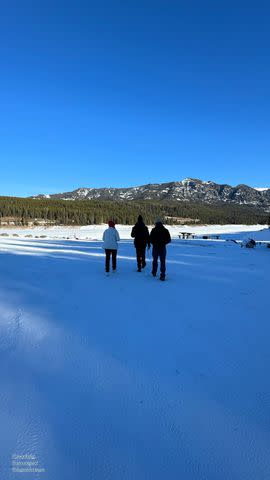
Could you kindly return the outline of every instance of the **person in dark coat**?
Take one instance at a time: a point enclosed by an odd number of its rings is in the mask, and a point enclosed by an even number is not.
[[[155,226],[152,230],[150,234],[150,241],[153,246],[152,254],[153,256],[152,271],[152,275],[155,277],[157,273],[158,263],[158,257],[160,260],[160,280],[165,281],[166,265],[166,245],[171,242],[170,232],[164,226],[160,220],[156,220]]]
[[[143,219],[139,214],[137,223],[132,227],[131,237],[134,238],[134,244],[136,249],[138,272],[141,272],[141,268],[145,268],[146,265],[145,254],[147,244],[150,249],[150,239],[148,227],[144,224]]]

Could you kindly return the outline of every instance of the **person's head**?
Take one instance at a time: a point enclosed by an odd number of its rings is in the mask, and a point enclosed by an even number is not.
[[[108,222],[108,226],[112,228],[116,227],[115,226],[115,222],[113,220],[109,220]]]
[[[139,215],[138,218],[138,223],[143,223],[143,219],[142,215]]]
[[[159,219],[158,218],[155,222],[155,226],[159,227],[163,225],[162,221]]]

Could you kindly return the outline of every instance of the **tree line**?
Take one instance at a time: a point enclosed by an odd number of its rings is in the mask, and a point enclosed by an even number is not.
[[[214,224],[267,224],[269,215],[259,209],[242,205],[220,204],[211,205],[193,202],[135,201],[80,200],[76,201],[70,200],[38,199],[11,197],[0,197],[0,219],[10,218],[16,219],[16,224],[25,225],[29,222],[33,223],[37,220],[43,220],[54,225],[90,225],[106,223],[110,218],[121,224],[135,224],[139,212],[143,216],[146,224],[153,224],[158,217],[168,224],[184,223],[186,218],[189,223]]]

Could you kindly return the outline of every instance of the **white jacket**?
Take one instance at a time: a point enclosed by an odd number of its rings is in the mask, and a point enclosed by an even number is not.
[[[118,232],[115,228],[111,227],[110,227],[106,229],[103,234],[103,248],[106,249],[118,249],[118,241],[120,241],[119,233]]]

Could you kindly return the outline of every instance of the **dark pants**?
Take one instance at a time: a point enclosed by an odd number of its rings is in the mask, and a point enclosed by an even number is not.
[[[136,246],[136,250],[137,260],[138,269],[140,270],[146,266],[145,256],[146,246]]]
[[[112,254],[112,269],[115,270],[116,270],[116,266],[117,250],[115,249],[105,249],[105,256],[106,254],[105,263],[105,268],[106,272],[109,272],[110,270],[110,258]]]
[[[166,246],[160,247],[154,245],[152,251],[153,259],[152,268],[152,272],[155,276],[156,275],[158,266],[158,257],[160,260],[160,273],[161,277],[165,278],[166,266],[165,259],[166,261]]]

